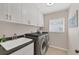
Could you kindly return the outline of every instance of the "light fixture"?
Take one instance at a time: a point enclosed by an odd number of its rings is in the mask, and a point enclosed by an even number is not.
[[[46,3],[47,6],[51,6],[55,3]]]

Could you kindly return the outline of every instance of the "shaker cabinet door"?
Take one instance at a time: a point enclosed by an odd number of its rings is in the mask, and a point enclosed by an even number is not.
[[[3,21],[8,21],[8,4],[6,3],[0,3],[0,20]]]
[[[44,22],[43,15],[40,11],[39,13],[39,18],[38,16],[39,20],[39,25],[40,27],[44,27]]]
[[[30,16],[31,16],[29,12],[30,12],[30,9],[29,4],[25,3],[23,3],[22,6],[22,17],[24,24],[25,24],[29,25],[30,23]]]
[[[31,26],[32,25],[37,26],[37,10],[35,6],[33,5],[29,6],[31,7],[30,12],[31,17],[30,15]]]

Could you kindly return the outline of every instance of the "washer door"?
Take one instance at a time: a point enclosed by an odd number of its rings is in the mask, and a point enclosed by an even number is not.
[[[47,52],[48,48],[48,43],[46,39],[47,38],[43,38],[41,41],[41,51],[40,49],[41,55],[43,55]]]

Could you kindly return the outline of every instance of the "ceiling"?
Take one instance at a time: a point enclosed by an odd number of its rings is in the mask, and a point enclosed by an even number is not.
[[[53,5],[49,6],[46,5],[46,3],[37,3],[39,4],[35,4],[37,8],[39,8],[40,11],[45,14],[48,13],[55,12],[67,9],[70,5],[70,3],[54,3]]]

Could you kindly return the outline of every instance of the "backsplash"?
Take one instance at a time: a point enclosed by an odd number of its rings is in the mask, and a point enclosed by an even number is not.
[[[25,25],[13,23],[5,22],[0,21],[0,34],[1,36],[4,35],[7,37],[13,36],[15,32],[17,35],[21,35],[27,33],[33,32],[37,31],[38,27],[29,25]]]

